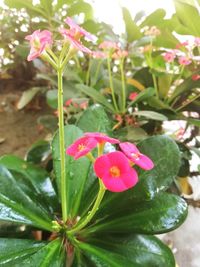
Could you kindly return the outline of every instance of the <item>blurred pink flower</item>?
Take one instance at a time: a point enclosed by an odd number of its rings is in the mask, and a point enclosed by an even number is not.
[[[128,51],[119,49],[115,51],[112,56],[114,59],[118,59],[123,58],[128,56]]]
[[[182,47],[185,47],[189,45],[189,42],[187,41],[183,41],[185,42],[178,43],[176,46],[177,50],[178,49]]]
[[[199,74],[196,74],[192,75],[192,80],[195,81],[199,80],[200,79],[200,75]]]
[[[41,30],[37,30],[32,33],[32,34],[25,37],[25,39],[29,41],[31,47],[30,52],[27,58],[28,61],[32,61],[34,59],[38,57],[45,51],[46,47],[51,45],[53,41],[52,40],[52,34],[50,31],[46,30],[40,31]]]
[[[101,51],[93,51],[92,54],[93,58],[97,58],[98,59],[102,58],[106,58],[107,55],[105,55],[107,54]]]
[[[147,25],[147,29],[146,27],[144,34],[148,36],[157,36],[161,34],[161,31],[155,26],[150,27],[150,29]]]
[[[145,155],[141,153],[140,152],[134,144],[127,142],[123,142],[125,143],[120,143],[119,145],[122,151],[123,151],[130,161],[137,165],[146,170],[149,170],[153,168],[154,166],[154,164],[150,158]]]
[[[166,52],[163,56],[164,60],[169,63],[174,61],[174,60],[176,56],[175,52]]]
[[[91,34],[78,25],[69,17],[68,16],[65,20],[65,21],[70,27],[70,29],[60,29],[60,33],[64,36],[63,37],[69,40],[73,47],[83,52],[91,54],[92,53],[91,50],[86,47],[81,43],[80,38],[83,37],[84,37],[90,40],[94,40],[97,38]]]
[[[178,60],[179,64],[182,65],[189,65],[192,61],[188,58],[184,56],[181,56]]]
[[[88,154],[92,149],[96,147],[97,143],[97,142],[94,138],[82,137],[78,139],[72,144],[67,148],[66,153],[67,154],[74,157],[74,159],[77,159]]]
[[[66,105],[67,107],[71,105],[73,101],[72,99],[68,99],[65,103],[65,107]]]
[[[99,46],[100,49],[107,50],[114,50],[119,49],[119,47],[117,43],[110,41],[103,41]]]
[[[104,185],[109,191],[116,192],[121,192],[129,189],[133,187],[138,181],[138,177],[136,171],[132,168],[130,167],[129,162],[125,155],[121,152],[117,151],[104,155],[103,155],[97,158],[94,164],[94,170],[96,174],[102,181]]]
[[[196,46],[200,46],[200,37],[196,37],[194,41],[194,42]]]
[[[130,93],[129,97],[127,98],[132,101],[136,99],[135,98],[139,95],[137,94],[139,93],[134,92]]]
[[[112,138],[103,133],[95,132],[87,132],[84,134],[88,139],[88,137],[96,139],[97,142],[99,143],[103,143],[108,142],[112,144],[116,144],[120,143],[120,141],[114,138]]]
[[[86,110],[88,106],[88,101],[85,101],[80,104],[79,105],[80,108],[84,110]]]

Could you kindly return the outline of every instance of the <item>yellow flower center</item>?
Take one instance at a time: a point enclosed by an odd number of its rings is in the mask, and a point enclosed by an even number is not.
[[[78,147],[78,151],[81,151],[85,149],[87,147],[83,144],[79,144]]]
[[[119,177],[120,175],[120,169],[116,166],[114,166],[110,168],[110,173],[112,177]]]

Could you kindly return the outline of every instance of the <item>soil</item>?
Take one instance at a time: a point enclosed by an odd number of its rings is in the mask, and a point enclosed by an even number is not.
[[[46,104],[44,97],[37,97],[29,104],[25,108],[21,110],[17,110],[16,106],[19,99],[22,94],[22,91],[14,88],[11,83],[7,83],[3,87],[1,82],[0,93],[0,156],[7,154],[13,154],[24,158],[26,152],[35,141],[39,140],[44,139],[48,132],[42,126],[37,123],[37,120],[40,116],[48,114],[52,114],[53,112]]]

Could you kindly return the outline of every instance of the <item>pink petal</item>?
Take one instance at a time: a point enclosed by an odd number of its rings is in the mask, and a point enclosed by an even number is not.
[[[102,142],[108,142],[112,144],[116,144],[121,142],[120,141],[114,138],[112,138],[108,136],[103,133],[95,132],[86,132],[85,135],[86,136],[95,138],[97,141],[101,143]]]
[[[105,175],[108,175],[109,173],[110,166],[109,159],[107,155],[103,155],[103,156],[98,157],[95,162],[94,165],[94,169],[96,176],[99,176],[97,177],[101,178]]]
[[[120,143],[119,145],[121,149],[127,156],[132,153],[139,153],[139,151],[137,147],[133,144],[129,142],[123,142],[125,143]]]
[[[129,162],[127,158],[123,153],[119,151],[114,151],[116,152],[112,152],[108,154],[109,156],[109,157],[110,166],[117,166],[120,170],[121,172],[125,172],[130,169],[130,167]]]
[[[143,169],[147,170],[151,170],[154,166],[154,164],[151,159],[147,156],[143,154],[140,154],[138,158],[139,159],[134,159],[130,160],[132,161],[137,165],[139,166]]]

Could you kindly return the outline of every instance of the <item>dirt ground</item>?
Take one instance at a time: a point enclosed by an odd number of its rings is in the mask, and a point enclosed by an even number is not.
[[[52,114],[53,112],[46,104],[44,98],[40,98],[28,105],[25,109],[17,110],[16,105],[23,91],[8,89],[10,88],[2,88],[0,91],[0,156],[7,154],[13,154],[18,156],[23,157],[28,149],[35,141],[39,140],[44,139],[48,132],[38,124],[37,120],[40,116],[48,114]]]

